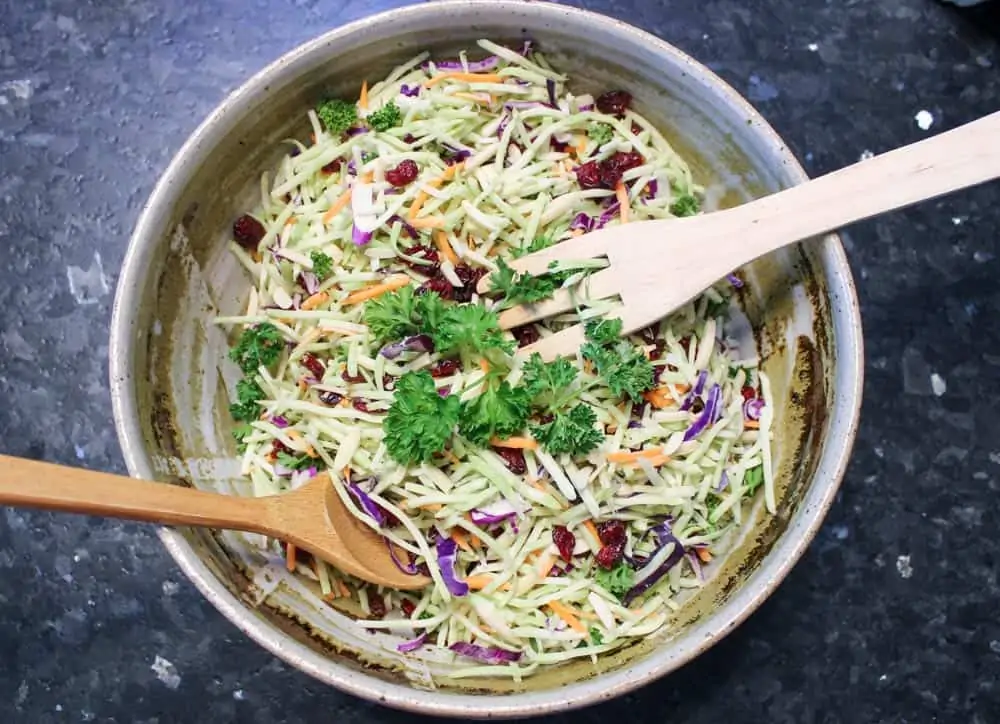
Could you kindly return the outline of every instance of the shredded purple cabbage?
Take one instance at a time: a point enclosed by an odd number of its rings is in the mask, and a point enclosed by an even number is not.
[[[743,412],[746,419],[756,421],[760,419],[765,403],[762,398],[752,398],[745,401],[743,407]]]
[[[594,226],[594,219],[585,213],[581,212],[576,215],[570,225],[569,230],[581,230],[585,232],[589,232],[593,230]]]
[[[316,274],[310,271],[303,271],[299,276],[299,283],[306,292],[307,294],[312,295],[318,292],[320,283]]]
[[[400,93],[405,96],[410,97],[415,97],[419,95],[420,91],[420,86],[416,85],[411,87],[403,84],[400,89]]]
[[[585,104],[580,106],[579,107],[579,112],[584,112],[591,111],[595,108],[594,104]]]
[[[500,58],[496,56],[488,56],[480,60],[474,61],[467,61],[467,66],[469,72],[485,72],[496,68],[500,62]],[[466,65],[461,60],[455,59],[445,59],[447,60],[435,61],[432,63],[438,70],[449,71],[465,71]],[[428,60],[421,65],[422,69],[428,70],[431,64]]]
[[[504,109],[523,109],[540,107],[543,108],[547,108],[550,106],[546,103],[541,101],[509,101],[504,104]]]
[[[594,228],[595,230],[603,228],[605,225],[618,216],[620,209],[620,205],[616,200],[601,215]]]
[[[682,411],[686,411],[690,410],[695,400],[702,395],[707,378],[707,371],[702,370],[698,376],[695,385],[685,398],[682,403],[679,409]]]
[[[455,573],[455,565],[457,554],[457,545],[453,539],[441,537],[436,544],[437,561],[445,584],[451,594],[458,597],[466,596],[469,592],[469,585],[463,581],[458,580]]]
[[[656,198],[658,191],[658,181],[654,178],[649,181],[647,185],[647,190],[648,188],[650,198]]]
[[[289,424],[288,420],[284,416],[276,415],[271,418],[272,425],[273,424],[280,429],[288,428]]]
[[[476,525],[482,526],[500,523],[517,516],[517,510],[509,503],[504,501],[484,509],[474,509],[469,512],[471,522]]]
[[[476,660],[482,663],[489,664],[499,664],[516,662],[520,660],[522,656],[521,652],[515,652],[495,647],[485,647],[463,642],[458,642],[448,647],[453,651],[459,654]]]
[[[397,646],[397,651],[404,653],[408,653],[416,650],[423,646],[429,635],[425,632],[416,638],[403,642]]]
[[[403,231],[412,239],[417,239],[419,236],[417,230],[404,219],[397,215],[395,215],[390,218],[388,223],[391,225],[395,222],[401,223],[403,227]]]
[[[744,287],[744,282],[737,276],[734,273],[726,274],[726,278],[732,286],[738,289]]]
[[[712,424],[716,421],[719,410],[721,399],[721,389],[718,384],[714,384],[709,393],[704,408],[699,416],[686,431],[683,440],[686,442],[697,437],[708,426]]]
[[[357,246],[362,246],[367,245],[371,240],[374,232],[367,232],[361,231],[355,224],[352,228],[352,242]]]
[[[688,559],[690,565],[699,581],[703,581],[705,580],[701,563],[696,551],[689,551],[685,554]]]
[[[719,483],[715,486],[715,492],[719,493],[725,490],[728,486],[730,481],[726,470],[723,470]]]
[[[364,127],[352,127],[346,132],[348,137],[352,137],[364,134],[368,132],[368,129]]]
[[[404,565],[399,558],[392,543],[387,539],[384,538],[387,548],[394,563],[400,571],[407,575],[417,575],[418,571],[418,567],[412,561],[408,564]]]
[[[658,538],[658,547],[647,560],[654,558],[665,546],[673,544],[674,548],[662,564],[629,590],[623,599],[623,603],[627,606],[654,585],[676,565],[684,556],[685,551],[681,543],[673,534],[668,521],[664,521],[651,529]]]
[[[375,520],[379,527],[384,527],[386,520],[385,514],[377,503],[373,500],[354,482],[348,482],[347,487],[354,496],[365,513]]]
[[[386,359],[393,360],[399,357],[403,352],[410,351],[415,351],[429,353],[434,351],[434,343],[430,336],[422,334],[418,334],[407,338],[399,342],[387,345],[382,348],[379,353]]]

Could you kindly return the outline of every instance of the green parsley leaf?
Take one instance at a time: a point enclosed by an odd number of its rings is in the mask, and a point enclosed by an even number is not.
[[[743,483],[747,495],[752,495],[763,482],[764,476],[763,465],[761,464],[745,472]]]
[[[596,583],[604,588],[621,600],[633,586],[634,578],[634,573],[632,569],[624,563],[619,563],[615,568],[608,570],[601,568],[597,573],[595,577]]]
[[[417,312],[417,299],[410,285],[398,290],[384,294],[367,302],[364,306],[364,322],[378,345],[401,339],[419,331]]]
[[[295,470],[305,470],[312,466],[317,464],[317,460],[306,455],[299,456],[295,456],[285,452],[279,452],[277,455],[277,462],[288,469]]]
[[[317,251],[313,251],[310,256],[313,266],[313,271],[318,278],[322,280],[329,276],[332,272],[333,262],[332,258],[324,253]]]
[[[236,393],[238,402],[230,405],[230,414],[236,421],[251,422],[257,419],[260,414],[260,408],[257,403],[265,398],[265,393],[256,382],[246,379],[241,379],[236,385]]]
[[[517,258],[548,248],[554,244],[554,240],[552,236],[548,235],[542,235],[533,239],[530,243],[525,246],[514,248],[512,254],[514,258]]]
[[[599,345],[605,345],[617,342],[621,335],[623,324],[621,319],[617,318],[602,318],[598,320],[586,322],[585,333],[587,339]]]
[[[340,135],[349,129],[357,120],[357,109],[354,103],[338,99],[329,99],[320,104],[316,109],[317,115],[327,131],[334,135]]]
[[[246,329],[243,333],[237,344],[230,352],[230,358],[239,365],[245,373],[254,373],[262,366],[268,367],[278,360],[285,346],[284,340],[278,329],[272,323],[264,322],[254,327]]]
[[[503,332],[500,328],[497,314],[478,304],[465,304],[448,307],[443,313],[437,326],[429,331],[434,340],[436,351],[443,355],[459,350],[465,350],[482,354],[492,349],[498,349],[510,354],[514,349],[513,341],[505,338]]]
[[[591,627],[589,631],[590,636],[590,640],[593,645],[599,645],[603,644],[603,635],[599,629],[595,627]]]
[[[244,422],[236,425],[232,430],[232,434],[237,444],[237,451],[241,453],[245,452],[247,445],[244,438],[248,437],[253,431],[252,426],[248,423]]]
[[[584,403],[579,403],[567,413],[557,412],[552,421],[546,424],[531,426],[532,435],[552,454],[568,453],[575,458],[585,455],[598,446],[604,439],[603,433],[594,427],[597,422],[596,414],[590,406]]]
[[[443,451],[458,422],[460,402],[457,396],[451,395],[444,397],[439,395],[432,377],[427,371],[407,372],[397,382],[393,403],[386,416],[383,426],[385,443],[390,456],[400,464],[411,464],[429,461],[434,454]]]
[[[400,125],[403,117],[402,112],[395,102],[391,101],[381,108],[367,116],[367,122],[370,127],[377,131],[386,131],[393,127]]]
[[[491,276],[492,285],[491,290],[500,292],[505,297],[504,306],[512,306],[516,304],[531,304],[551,297],[558,287],[559,283],[549,275],[543,275],[535,276],[527,274],[517,274],[501,257],[498,261],[498,271]]]
[[[674,216],[683,217],[692,216],[698,214],[700,210],[700,202],[696,197],[690,194],[684,194],[674,200],[670,207],[670,211]]]
[[[577,377],[577,369],[567,358],[561,358],[545,364],[540,354],[534,353],[525,364],[523,368],[523,384],[530,392],[533,398],[546,393],[556,393],[564,391]]]
[[[530,409],[531,393],[524,387],[520,386],[513,388],[505,381],[496,384],[495,380],[488,382],[482,394],[462,404],[460,415],[459,430],[461,434],[474,444],[483,447],[487,446],[491,438],[495,436],[505,439],[522,431],[526,424]]]
[[[598,374],[605,382],[615,395],[639,401],[643,393],[654,385],[654,373],[652,365],[642,352],[626,340],[622,340],[612,347],[601,347],[591,342],[584,345],[581,349],[583,356],[594,364]]]
[[[614,130],[610,124],[605,123],[593,122],[588,127],[588,137],[599,146],[606,144],[613,138]]]

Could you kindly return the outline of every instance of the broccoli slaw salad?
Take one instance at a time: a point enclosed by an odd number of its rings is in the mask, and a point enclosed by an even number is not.
[[[262,177],[260,206],[235,221],[231,248],[251,279],[245,315],[218,318],[236,340],[229,356],[245,374],[230,396],[242,471],[259,497],[295,489],[324,469],[350,512],[382,535],[401,571],[429,576],[433,583],[420,592],[399,592],[364,583],[275,540],[260,543],[285,557],[289,569],[316,581],[325,600],[362,611],[357,626],[392,633],[401,656],[448,650],[458,663],[450,676],[525,676],[540,666],[606,653],[666,628],[688,590],[702,586],[707,565],[738,534],[758,496],[775,512],[769,431],[773,410],[767,376],[722,331],[733,289],[744,283],[733,275],[657,325],[623,338],[614,299],[580,303],[574,311],[508,332],[500,330],[497,313],[511,305],[541,301],[563,286],[573,288],[607,261],[563,263],[536,277],[513,273],[508,260],[608,225],[697,214],[702,191],[662,134],[632,108],[628,92],[573,95],[566,81],[530,43],[516,50],[482,40],[479,60],[414,58],[352,100],[332,99],[309,111],[311,143],[293,140],[275,172]],[[588,339],[575,356],[548,362],[517,349],[581,321]],[[476,294],[477,282],[491,272],[492,292]]]

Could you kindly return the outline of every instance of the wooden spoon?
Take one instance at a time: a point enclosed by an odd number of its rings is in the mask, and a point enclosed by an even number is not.
[[[228,529],[258,533],[291,543],[349,574],[378,585],[405,590],[419,589],[429,584],[431,579],[421,575],[405,575],[393,562],[383,538],[356,518],[345,506],[326,473],[321,473],[300,488],[284,494],[257,498],[223,495],[170,484],[149,482],[111,474],[84,470],[0,455],[0,504],[95,515],[158,523]]]
[[[607,227],[509,262],[516,272],[536,275],[546,273],[551,263],[607,257],[609,266],[587,278],[579,287],[558,290],[552,297],[534,304],[513,307],[499,315],[500,327],[508,329],[575,309],[584,301],[619,296],[623,305],[611,315],[622,319],[624,334],[646,327],[682,305],[733,270],[779,248],[870,217],[1000,177],[1000,111],[947,132],[886,153],[738,207],[699,216],[623,224]],[[520,349],[519,354],[539,353],[545,359],[576,354],[585,340],[584,324],[576,324]],[[487,293],[493,285],[488,275],[478,283],[478,292]]]

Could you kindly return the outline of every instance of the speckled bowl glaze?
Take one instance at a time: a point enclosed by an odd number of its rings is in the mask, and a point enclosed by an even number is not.
[[[329,93],[355,94],[363,78],[375,79],[423,49],[447,56],[483,37],[515,44],[530,36],[573,81],[578,92],[624,87],[635,96],[638,107],[670,135],[708,189],[709,203],[726,206],[803,181],[807,177],[777,136],[744,100],[712,73],[666,43],[613,19],[558,5],[490,0],[430,3],[389,12],[334,30],[284,56],[233,93],[196,131],[174,159],[143,211],[123,265],[115,302],[110,345],[114,412],[127,464],[133,476],[236,493],[247,492],[238,474],[227,406],[233,370],[225,360],[228,339],[211,318],[241,310],[249,284],[225,247],[233,217],[255,205],[261,172],[277,163],[282,138],[309,136],[304,111]],[[449,679],[444,675],[462,665],[450,653],[427,649],[406,657],[395,651],[396,638],[366,632],[351,621],[350,612],[324,605],[313,582],[293,577],[234,533],[164,528],[162,541],[188,576],[222,613],[266,649],[316,678],[364,698],[413,711],[457,717],[519,717],[561,711],[621,695],[682,665],[735,628],[775,589],[815,534],[843,475],[855,433],[862,386],[861,328],[854,287],[841,244],[832,236],[783,251],[750,266],[740,304],[747,320],[741,342],[759,352],[776,394],[775,455],[778,513],[770,517],[759,506],[729,553],[711,566],[709,583],[686,601],[668,629],[598,662],[581,661],[544,670],[520,683],[490,679]]]

